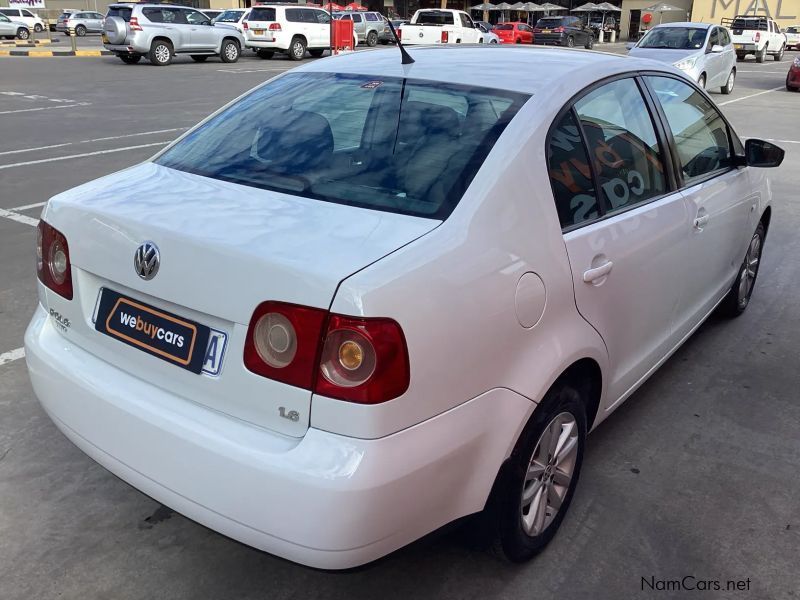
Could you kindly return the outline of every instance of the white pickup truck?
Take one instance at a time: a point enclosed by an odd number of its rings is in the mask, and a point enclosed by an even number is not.
[[[742,61],[747,54],[754,54],[757,62],[763,63],[767,54],[772,55],[775,61],[780,61],[783,57],[787,42],[786,36],[781,32],[780,28],[771,18],[761,15],[740,15],[730,19],[723,19],[723,25],[727,26],[732,32],[732,40],[738,61]]]
[[[409,24],[401,26],[401,42],[405,45],[423,45],[469,43],[479,43],[483,40],[481,31],[477,28],[470,16],[463,11],[448,9],[422,9],[416,11]]]

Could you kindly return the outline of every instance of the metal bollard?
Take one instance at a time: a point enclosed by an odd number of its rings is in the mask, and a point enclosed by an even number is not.
[[[72,51],[75,52],[77,51],[77,47],[75,29],[73,26],[70,26],[68,31],[69,33],[71,44]]]

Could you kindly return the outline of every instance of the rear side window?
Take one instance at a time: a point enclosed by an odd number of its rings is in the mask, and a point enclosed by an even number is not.
[[[655,129],[648,110],[637,84],[632,78],[614,81],[591,92],[575,103],[575,107],[592,161],[600,190],[601,201],[607,212],[623,209],[663,194],[667,191],[666,179]]]
[[[18,9],[14,9],[4,8],[5,9],[0,9],[0,14],[3,14],[10,17],[19,17],[20,13]]]
[[[251,11],[250,15],[248,20],[255,21],[265,21],[274,22],[276,19],[276,13],[274,8],[264,7],[254,7]]]
[[[453,13],[436,12],[432,11],[433,12],[424,12],[419,14],[417,20],[417,24],[423,25],[427,24],[436,25],[454,25]]]
[[[303,22],[303,18],[302,9],[291,8],[287,8],[285,11],[285,16],[287,21],[292,22]]]
[[[376,22],[380,20],[378,15],[374,13],[366,13],[365,16],[366,20],[372,22]]]
[[[589,160],[573,111],[569,110],[551,130],[548,146],[548,169],[555,202],[562,228],[568,228],[598,217],[600,213]]]
[[[689,85],[674,79],[662,77],[647,77],[661,103],[674,139],[684,179],[688,184],[704,178],[713,173],[726,170],[732,167],[732,157],[731,144],[727,125],[718,112],[704,96]]]
[[[118,17],[122,18],[125,22],[129,22],[131,17],[132,11],[132,7],[116,6],[110,6],[108,10],[107,17]]]
[[[528,96],[523,94],[479,87],[444,84],[408,79],[320,73],[291,73],[257,89],[167,150],[156,162],[163,166],[240,184],[320,200],[442,220],[450,214],[474,178],[494,144]]]

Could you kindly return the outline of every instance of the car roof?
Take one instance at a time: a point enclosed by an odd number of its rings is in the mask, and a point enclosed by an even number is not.
[[[665,23],[657,25],[652,29],[658,28],[679,27],[688,27],[700,29],[707,29],[716,26],[721,28],[721,25],[698,22],[672,22],[670,23]]]
[[[416,61],[411,65],[402,65],[400,53],[395,49],[351,53],[308,63],[293,71],[341,73],[419,79],[521,92],[534,95],[540,92],[573,94],[594,82],[604,78],[629,71],[652,70],[678,74],[677,70],[663,63],[636,57],[583,50],[550,48],[542,46],[442,46],[413,46],[405,48]]]

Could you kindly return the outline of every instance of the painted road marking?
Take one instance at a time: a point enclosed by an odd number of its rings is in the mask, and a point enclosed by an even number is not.
[[[39,220],[23,215],[18,214],[12,211],[5,209],[0,209],[0,218],[4,218],[21,223],[35,227],[38,225]]]
[[[11,168],[52,162],[100,155],[120,152],[158,146],[163,146],[172,142],[158,142],[133,146],[104,150],[92,152],[61,156],[9,164],[0,165],[0,170]]]
[[[15,361],[24,357],[25,353],[24,348],[20,348],[4,353],[0,354],[0,365],[2,365]]]
[[[759,92],[724,102],[718,103],[718,106],[724,106],[733,103],[748,99],[780,90],[784,90],[786,85],[782,85],[782,86]]]
[[[18,212],[31,209],[41,207],[48,203],[46,202],[40,202],[32,204],[16,207],[7,210],[15,211],[13,212]]]
[[[0,111],[0,115],[5,114],[9,114],[29,112],[48,110],[54,109],[69,108],[88,106],[92,104],[88,102],[82,102],[80,103],[67,105],[63,104],[52,106],[32,108],[6,111]]]
[[[73,145],[106,141],[140,136],[153,135],[164,133],[183,131],[189,127],[182,127],[180,128],[174,128],[129,134],[85,140],[74,142],[70,142],[52,145],[14,150],[0,152],[0,156],[4,155],[21,153],[45,150]]]

